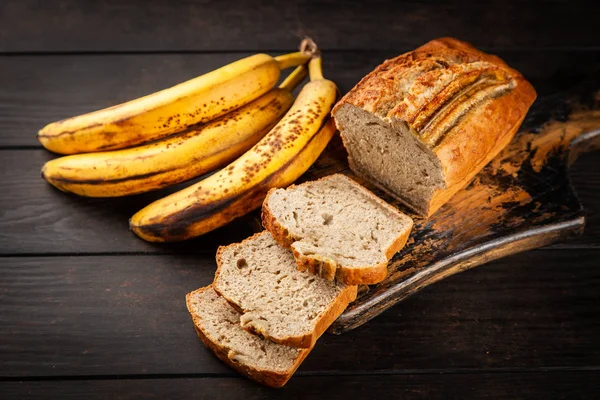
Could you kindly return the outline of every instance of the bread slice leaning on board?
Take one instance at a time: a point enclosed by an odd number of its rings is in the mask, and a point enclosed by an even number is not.
[[[274,387],[281,387],[286,383],[311,350],[303,349],[276,344],[245,331],[240,325],[240,313],[233,308],[228,302],[214,291],[211,285],[189,293],[186,297],[187,307],[191,315],[197,334],[204,344],[219,358],[228,365],[242,374],[264,385]]]
[[[240,320],[244,329],[280,344],[304,348],[312,348],[316,341],[355,298],[357,294],[357,286],[351,286],[332,281],[298,270],[292,252],[280,246],[268,231],[262,231],[241,242],[219,248],[216,259],[218,266],[213,284],[214,289],[242,313]]]
[[[333,115],[349,155],[349,166],[355,173],[385,190],[418,213],[430,216],[459,190],[467,185],[478,172],[508,144],[518,129],[536,95],[535,90],[519,72],[509,67],[499,58],[476,49],[469,44],[452,38],[434,40],[415,50],[384,62],[360,81],[333,109]]]
[[[279,244],[292,250],[299,269],[306,270],[330,280],[335,280],[349,285],[366,284],[376,284],[387,277],[387,265],[392,256],[405,245],[413,224],[412,219],[399,211],[351,179],[341,174],[336,174],[283,189],[271,189],[262,206],[262,221],[265,228],[270,231]]]

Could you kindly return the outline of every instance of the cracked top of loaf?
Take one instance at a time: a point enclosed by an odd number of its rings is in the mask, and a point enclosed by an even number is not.
[[[415,136],[436,154],[441,161],[447,186],[452,186],[471,176],[471,170],[482,168],[496,151],[499,143],[506,144],[516,131],[536,96],[534,88],[519,72],[511,68],[497,56],[487,54],[464,42],[451,38],[442,38],[431,41],[415,50],[386,61],[366,76],[348,93],[341,99],[333,110],[333,114],[346,103],[359,107],[388,122],[401,121],[407,124]]]

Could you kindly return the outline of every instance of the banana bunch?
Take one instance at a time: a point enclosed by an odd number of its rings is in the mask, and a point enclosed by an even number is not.
[[[214,170],[228,164],[253,146],[278,122],[293,103],[294,98],[291,92],[307,75],[306,66],[301,65],[289,75],[279,87],[271,90],[257,99],[223,116],[203,125],[191,127],[176,135],[141,146],[113,151],[77,154],[59,158],[47,162],[42,169],[42,176],[55,187],[63,191],[89,197],[116,197],[136,194],[158,189],[182,182]]]
[[[321,56],[315,56],[309,63],[310,82],[303,87],[292,107],[275,127],[258,143],[230,165],[205,179],[187,188],[154,202],[138,212],[130,220],[130,227],[133,232],[147,241],[158,242],[180,241],[207,233],[259,207],[270,189],[290,185],[308,169],[321,153],[336,131],[330,113],[337,97],[337,87],[333,82],[322,78]]]
[[[310,168],[336,131],[329,114],[337,98],[337,86],[323,77],[320,53],[311,39],[304,39],[299,52],[273,57],[263,54],[251,56],[171,88],[114,107],[50,124],[39,132],[39,140],[48,150],[69,155],[49,161],[42,169],[43,178],[60,190],[90,197],[118,197],[160,189],[224,167],[204,180],[149,205],[130,218],[130,229],[144,240],[156,242],[181,241],[207,233],[259,207],[270,188],[288,186]],[[307,74],[311,78],[294,101],[292,90],[305,79]],[[297,67],[276,89],[281,69]]]

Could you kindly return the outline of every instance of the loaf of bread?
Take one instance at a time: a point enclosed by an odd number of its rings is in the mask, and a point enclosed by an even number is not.
[[[404,246],[412,227],[412,219],[385,202],[351,179],[341,174],[335,174],[321,179],[282,189],[272,189],[268,194],[263,204],[262,213],[263,224],[281,246],[292,249],[299,270],[308,270],[329,280],[335,279],[348,285],[367,284],[374,284],[383,280],[387,274],[387,264],[391,257]]]
[[[333,109],[333,115],[349,155],[349,165],[354,172],[377,185],[420,214],[427,216],[432,214],[460,189],[466,186],[479,171],[508,144],[518,129],[536,95],[535,91],[519,72],[510,68],[498,57],[482,52],[464,42],[449,37],[432,41],[413,51],[386,61],[361,80]]]
[[[190,293],[186,297],[187,307],[192,317],[197,334],[205,345],[215,353],[222,361],[242,374],[262,384],[273,387],[281,387],[287,382],[311,350],[280,345],[252,334],[241,328],[240,323],[240,314],[223,298],[216,293],[210,285]]]
[[[297,347],[312,348],[319,337],[357,296],[357,286],[350,286],[337,282],[333,282],[307,272],[302,272],[297,269],[292,252],[279,246],[268,231],[263,231],[241,242],[219,248],[217,255],[217,269],[213,285],[214,289],[242,313],[240,320],[241,326],[246,330],[280,344]]]

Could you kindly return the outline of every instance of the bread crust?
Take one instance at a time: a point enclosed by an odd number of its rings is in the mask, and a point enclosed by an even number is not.
[[[335,279],[347,285],[372,284],[379,283],[387,277],[387,272],[388,261],[357,267],[347,267],[339,264],[333,259],[316,254],[312,255],[305,255],[296,250],[293,245],[297,241],[301,240],[301,237],[294,237],[285,226],[278,221],[271,210],[268,203],[271,195],[277,188],[269,191],[263,203],[261,217],[263,226],[271,233],[273,237],[281,246],[292,250],[299,270],[303,271],[307,270],[312,273],[329,280]],[[339,175],[355,184],[370,199],[410,223],[409,227],[399,236],[383,251],[387,260],[404,247],[411,231],[413,223],[412,219],[381,199],[352,179],[342,174],[333,174]],[[293,188],[307,183],[292,185],[287,188]],[[328,177],[324,177],[312,182],[319,181]]]
[[[497,56],[484,53],[469,44],[453,38],[441,38],[430,42],[413,51],[384,62],[366,76],[336,104],[332,112],[334,116],[343,104],[349,104],[363,109],[385,120],[404,120],[420,140],[429,147],[441,162],[446,187],[436,190],[429,204],[422,207],[412,206],[416,211],[427,216],[431,215],[459,190],[467,185],[477,173],[509,143],[536,97],[536,92],[529,82],[517,71],[511,68]],[[478,82],[483,83],[472,93],[467,93],[470,86]],[[354,172],[365,178],[373,179],[354,167]],[[482,96],[481,103],[474,103],[478,91]],[[344,140],[344,132],[336,122]],[[350,153],[347,143],[343,140],[344,144]]]
[[[288,336],[282,338],[274,337],[267,331],[257,330],[250,326],[241,326],[247,331],[272,341],[272,342],[293,347],[309,349],[313,347],[317,340],[339,316],[347,307],[349,303],[355,300],[357,296],[357,286],[347,286],[322,314],[316,322],[312,331],[303,335]],[[225,299],[235,308],[243,314],[250,310],[244,310],[242,306],[234,301],[218,288],[217,282],[223,263],[222,257],[224,251],[233,246],[237,245],[237,243],[226,246],[220,246],[217,251],[216,259],[217,263],[217,267],[213,284],[213,289]],[[260,235],[265,231],[257,233],[242,241],[242,243]]]
[[[246,376],[258,383],[275,388],[279,388],[285,385],[312,349],[305,349],[301,350],[292,367],[282,372],[268,370],[258,369],[233,360],[229,356],[230,349],[214,341],[210,337],[202,328],[200,321],[200,317],[194,312],[191,302],[191,297],[196,293],[208,290],[213,290],[212,285],[198,289],[186,295],[186,304],[192,318],[197,335],[206,347],[210,349],[214,354],[226,364],[241,374]]]

